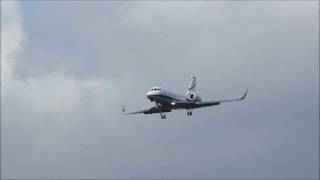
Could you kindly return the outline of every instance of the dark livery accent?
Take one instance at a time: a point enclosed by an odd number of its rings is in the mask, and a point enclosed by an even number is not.
[[[159,107],[158,109],[155,107],[150,108],[149,110],[142,112],[145,114],[161,113],[167,112],[171,112],[171,109],[167,109]]]

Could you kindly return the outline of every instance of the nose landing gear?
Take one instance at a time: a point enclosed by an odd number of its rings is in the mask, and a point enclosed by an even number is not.
[[[161,105],[157,102],[155,103],[156,105],[156,109],[159,109]]]
[[[192,115],[192,111],[190,109],[188,112],[187,110],[187,115],[190,116]]]
[[[161,119],[166,119],[166,115],[162,113],[160,113]]]

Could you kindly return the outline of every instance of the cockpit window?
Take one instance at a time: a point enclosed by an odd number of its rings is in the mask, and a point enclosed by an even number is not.
[[[161,88],[151,88],[151,91],[161,91]]]

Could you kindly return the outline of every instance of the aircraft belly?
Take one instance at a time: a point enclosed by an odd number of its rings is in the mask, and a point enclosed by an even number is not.
[[[169,105],[171,102],[171,100],[166,99],[168,98],[162,97],[156,97],[155,100],[156,102],[161,103],[159,104],[166,106],[164,105]]]
[[[158,95],[159,96],[148,96],[148,98],[152,101],[154,101],[158,103],[163,107],[167,109],[180,109],[185,107],[178,105],[174,105],[170,104],[174,101],[178,101],[177,100],[170,97]]]

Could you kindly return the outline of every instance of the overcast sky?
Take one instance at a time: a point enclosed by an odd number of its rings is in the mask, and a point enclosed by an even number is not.
[[[319,1],[297,2],[210,1],[188,2],[152,2],[54,1],[39,2],[35,1],[1,2],[1,177],[6,178],[242,178],[296,178],[300,179],[319,178]],[[197,89],[201,94],[203,100],[215,100],[241,97],[245,89],[249,89],[247,99],[243,101],[195,110],[190,118],[184,110],[167,113],[167,120],[161,120],[159,114],[124,116],[120,113],[123,103],[129,112],[155,106],[145,98],[146,91],[153,86],[160,86],[177,93],[185,93],[192,74],[198,78]]]

